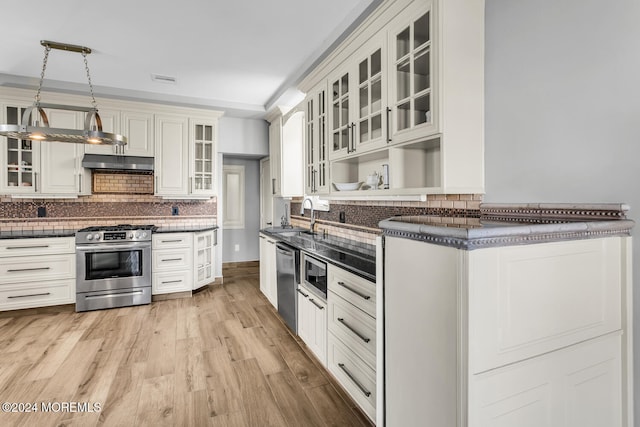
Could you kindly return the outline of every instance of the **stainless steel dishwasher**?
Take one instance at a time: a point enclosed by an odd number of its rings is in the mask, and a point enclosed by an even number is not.
[[[299,250],[282,243],[277,243],[276,252],[277,285],[278,311],[280,315],[291,330],[297,334],[297,302],[296,291],[299,280]]]

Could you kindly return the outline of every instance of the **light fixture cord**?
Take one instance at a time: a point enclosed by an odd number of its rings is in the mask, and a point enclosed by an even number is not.
[[[94,94],[93,87],[91,79],[90,72],[87,59],[87,55],[86,51],[82,50],[82,55],[84,59],[85,68],[87,76],[89,86],[92,99],[92,105],[95,110],[97,110],[97,103]]]
[[[40,101],[40,95],[43,84],[46,69],[49,53],[51,49],[49,45],[45,46],[45,50],[42,67],[40,80],[39,85],[37,92],[35,96],[35,101],[36,105],[39,105]]]

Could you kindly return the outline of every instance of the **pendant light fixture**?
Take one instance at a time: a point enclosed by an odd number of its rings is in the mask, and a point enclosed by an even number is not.
[[[25,109],[20,124],[0,124],[0,136],[11,138],[26,140],[95,144],[100,145],[127,145],[127,137],[103,131],[101,118],[98,113],[97,103],[94,94],[86,55],[91,53],[91,49],[87,47],[42,40],[41,44],[45,49],[42,70],[39,85],[33,105]],[[40,103],[40,96],[45,74],[50,49],[64,50],[83,54],[84,61],[92,102],[92,107],[83,107],[54,104]],[[66,110],[86,113],[83,129],[69,129],[49,127],[49,120],[43,108],[62,110]]]

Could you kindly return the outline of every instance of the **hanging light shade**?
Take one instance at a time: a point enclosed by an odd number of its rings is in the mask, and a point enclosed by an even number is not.
[[[86,55],[91,53],[91,49],[86,47],[60,43],[43,40],[40,44],[45,47],[45,52],[41,77],[34,104],[25,110],[20,124],[0,124],[0,136],[11,138],[26,140],[79,143],[102,145],[127,145],[127,137],[103,131],[101,118],[98,113],[97,103],[94,94]],[[52,48],[80,53],[83,55],[92,101],[92,107],[83,107],[54,104],[40,103],[40,96],[49,53]],[[84,129],[53,128],[49,126],[49,120],[43,108],[85,112]]]

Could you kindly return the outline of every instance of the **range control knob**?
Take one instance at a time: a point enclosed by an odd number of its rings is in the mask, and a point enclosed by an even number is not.
[[[140,232],[136,232],[135,236],[138,240],[141,236],[141,233]]]
[[[93,236],[92,234],[88,234],[86,237],[86,239],[90,241],[93,240]]]
[[[94,236],[94,238],[96,241],[101,239],[101,235],[96,233]]]
[[[133,239],[134,238],[134,234],[132,233],[129,234],[129,239]]]
[[[142,238],[146,238],[147,237],[147,233],[143,231],[142,234]]]

